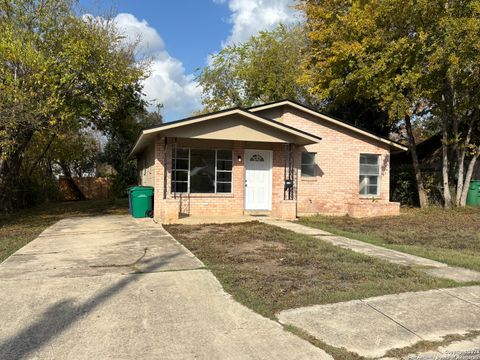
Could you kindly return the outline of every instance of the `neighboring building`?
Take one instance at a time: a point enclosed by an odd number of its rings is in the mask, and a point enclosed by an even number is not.
[[[398,215],[399,203],[389,202],[390,150],[407,150],[404,146],[324,115],[294,102],[286,100],[245,109],[235,108],[167,123],[143,131],[129,156],[138,158],[140,184],[155,186],[154,217],[164,222],[170,222],[183,216],[238,216],[247,213],[260,213],[286,219],[294,219],[300,215],[328,214],[333,215],[349,215],[354,217]]]

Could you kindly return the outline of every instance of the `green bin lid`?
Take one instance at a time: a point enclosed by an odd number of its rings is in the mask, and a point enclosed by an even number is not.
[[[136,187],[131,187],[128,192],[133,194],[136,193],[136,194],[141,193],[147,193],[153,195],[154,189],[154,187],[148,186],[134,186]]]

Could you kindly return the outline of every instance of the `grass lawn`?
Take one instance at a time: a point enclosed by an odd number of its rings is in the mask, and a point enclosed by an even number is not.
[[[435,260],[454,266],[458,266],[480,271],[480,208],[459,208],[451,210],[445,210],[437,207],[433,207],[425,210],[415,209],[402,209],[400,216],[396,217],[357,219],[346,217],[334,217],[318,216],[301,218],[299,222],[305,225],[319,228],[337,234]]]
[[[339,248],[314,238],[257,222],[239,224],[205,225],[173,225],[165,226],[170,233],[188,248],[212,270],[227,291],[239,301],[256,311],[272,319],[275,313],[285,309],[316,304],[330,303],[386,294],[429,289],[456,285],[451,281],[431,277],[415,269],[389,263],[367,256]]]
[[[61,202],[48,204],[33,208],[18,211],[8,214],[0,214],[0,263],[17,250],[34,239],[45,229],[56,222],[64,218],[69,217],[108,214],[126,214],[128,211],[128,204],[127,200],[122,199],[118,200],[96,200],[73,202]]]

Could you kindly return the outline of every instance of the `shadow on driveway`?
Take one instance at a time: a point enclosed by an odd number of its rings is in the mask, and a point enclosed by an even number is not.
[[[120,291],[133,281],[136,280],[144,274],[153,272],[158,270],[167,264],[176,257],[183,254],[179,252],[171,254],[157,257],[147,260],[149,264],[142,272],[126,275],[125,274],[124,278],[78,306],[73,306],[73,300],[69,299],[60,301],[53,305],[46,311],[42,315],[41,319],[30,325],[14,336],[6,340],[0,344],[0,359],[18,360],[22,359],[39,348],[64,331],[70,326]]]

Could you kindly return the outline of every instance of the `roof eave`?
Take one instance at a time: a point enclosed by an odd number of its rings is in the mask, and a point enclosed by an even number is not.
[[[262,105],[255,106],[246,110],[254,113],[263,110],[287,105],[306,112],[323,119],[349,129],[358,133],[362,134],[367,137],[371,138],[388,145],[393,148],[395,148],[403,151],[407,151],[408,149],[406,146],[396,143],[395,142],[381,137],[365,130],[363,130],[339,120],[334,119],[317,111],[296,103],[289,100],[280,100],[280,101]]]
[[[207,114],[200,116],[188,118],[170,123],[166,123],[156,127],[143,130],[129,154],[128,159],[134,158],[137,154],[145,145],[141,146],[143,140],[147,135],[154,134],[159,134],[164,131],[174,129],[180,127],[185,126],[212,119],[235,114],[240,114],[244,116],[260,122],[268,126],[271,126],[284,131],[304,140],[302,143],[307,144],[311,144],[319,142],[322,138],[289,126],[274,120],[262,117],[239,108],[235,108],[213,113]]]

